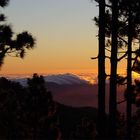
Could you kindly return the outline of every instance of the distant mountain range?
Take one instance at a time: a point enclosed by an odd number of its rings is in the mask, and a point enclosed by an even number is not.
[[[54,100],[58,102],[69,106],[78,107],[86,107],[84,106],[92,107],[96,107],[97,109],[98,89],[98,85],[96,84],[91,84],[90,82],[83,79],[78,76],[71,74],[59,74],[57,75],[52,75],[44,76],[44,78],[46,82],[47,89],[51,91],[53,96]],[[121,101],[124,99],[124,95],[125,87],[123,86],[118,86],[118,92],[117,101]],[[110,84],[106,83],[106,109],[108,112],[109,89],[109,85]],[[26,86],[27,78],[17,78],[12,80],[19,82],[24,86]],[[125,106],[126,106],[125,102],[118,105],[118,110],[122,112],[125,112]]]
[[[85,80],[79,76],[67,73],[68,74],[55,74],[44,76],[45,81],[48,83],[54,83],[60,85],[76,85],[87,84],[91,83],[89,81]],[[15,77],[17,78],[10,78],[11,80],[19,82],[24,86],[28,85],[27,84],[27,78]]]

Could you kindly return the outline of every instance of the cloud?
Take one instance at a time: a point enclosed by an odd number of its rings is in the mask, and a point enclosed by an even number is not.
[[[54,75],[50,75],[44,76],[45,81],[47,82],[51,82],[61,85],[74,85],[85,84],[89,84],[89,81],[88,81],[81,77],[73,74],[52,74]],[[17,78],[12,78],[11,80],[19,82],[24,86],[28,85],[27,84],[27,78],[23,78],[15,77]]]
[[[92,84],[97,84],[98,80],[97,81],[98,77],[97,79],[97,74],[93,73],[81,73],[76,75],[79,77],[80,77],[80,78],[85,80]]]
[[[67,84],[67,85],[82,84],[88,84],[89,82],[75,75],[71,74],[57,74],[55,75],[49,75],[45,77],[44,77],[46,82],[52,82],[56,83],[60,85]]]

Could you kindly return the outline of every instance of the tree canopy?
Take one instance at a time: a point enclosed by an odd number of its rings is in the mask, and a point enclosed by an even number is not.
[[[4,14],[0,14],[0,24],[1,22],[0,27],[0,67],[1,67],[4,61],[4,58],[7,56],[12,56],[17,57],[24,58],[26,51],[26,50],[31,49],[35,47],[35,38],[29,33],[27,32],[29,31],[25,31],[21,33],[15,34],[14,31],[13,31],[11,26],[6,23],[6,16]],[[1,8],[2,8],[8,5],[9,1],[10,0],[1,0],[0,3]]]

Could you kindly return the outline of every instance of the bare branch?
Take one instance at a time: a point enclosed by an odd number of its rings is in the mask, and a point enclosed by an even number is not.
[[[106,50],[110,52],[112,51],[110,50],[109,49],[105,47],[105,51]]]
[[[112,58],[108,56],[107,56],[104,57],[110,59]]]
[[[125,99],[122,100],[117,102],[117,104],[120,104],[125,102],[127,100]]]
[[[135,58],[130,59],[133,61],[137,59]]]
[[[128,53],[127,51],[126,53],[116,60],[119,61],[126,57]]]
[[[106,74],[106,77],[110,77],[110,75],[108,74]]]
[[[130,53],[136,53],[138,51],[133,51]]]
[[[91,57],[92,60],[97,59],[98,59],[98,55],[97,57]]]
[[[105,4],[106,7],[111,8],[112,8],[112,6],[107,4]]]
[[[128,45],[128,42],[124,39],[121,37],[119,36],[117,37]]]

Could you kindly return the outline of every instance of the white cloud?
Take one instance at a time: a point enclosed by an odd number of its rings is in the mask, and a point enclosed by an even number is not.
[[[89,84],[89,80],[87,80],[81,76],[76,75],[72,74],[52,74],[54,75],[50,75],[44,76],[45,81],[47,82],[51,82],[61,85],[65,85],[63,84],[69,85],[84,84]],[[19,82],[23,85],[26,86],[27,84],[27,78],[23,78],[15,77],[14,78],[10,78],[11,80]]]
[[[80,78],[80,77],[77,76],[72,74],[57,74],[55,75],[49,75],[45,77],[44,77],[46,82],[54,82],[61,85],[66,84],[70,85],[77,84],[86,84],[89,82],[85,80]]]

